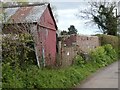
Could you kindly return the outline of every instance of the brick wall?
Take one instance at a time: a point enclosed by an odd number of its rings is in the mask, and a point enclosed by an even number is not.
[[[92,36],[80,35],[69,35],[64,37],[63,38],[63,43],[62,41],[63,45],[63,46],[70,47],[77,46],[77,48],[85,53],[87,53],[91,50],[95,48],[100,45],[99,40],[100,39],[96,36]]]
[[[92,36],[78,35],[72,35],[70,36],[66,36],[64,37],[63,35],[62,39],[59,44],[59,57],[60,55],[59,59],[61,63],[62,66],[67,66],[71,65],[74,60],[74,58],[77,54],[77,52],[87,53],[91,52],[89,51],[99,46],[100,45],[99,40],[100,39],[96,36]]]
[[[86,36],[80,35],[82,36],[77,36],[76,43],[77,47],[78,45],[79,50],[84,51],[82,52],[87,53],[91,50],[99,46],[100,45],[99,40],[100,39],[96,36]]]

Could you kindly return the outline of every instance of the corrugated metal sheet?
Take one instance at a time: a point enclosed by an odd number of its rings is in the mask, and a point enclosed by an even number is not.
[[[5,9],[5,22],[8,21],[8,18],[9,20],[11,16],[14,15],[19,8],[20,7],[15,7],[17,8],[9,8]]]
[[[17,23],[21,23],[28,22],[29,23],[34,22],[38,22],[38,21],[43,13],[47,7],[47,4],[39,6],[31,6],[21,7],[7,8],[5,10],[5,20],[6,18],[5,22],[9,20],[10,21],[6,23],[13,23],[11,22]]]
[[[37,22],[38,21],[45,10],[47,6],[45,5],[41,6],[34,6],[32,10],[31,10],[29,15],[24,19],[29,22],[34,22],[32,21]]]

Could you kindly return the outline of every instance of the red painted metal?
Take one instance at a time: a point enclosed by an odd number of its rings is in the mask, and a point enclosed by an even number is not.
[[[41,41],[38,41],[43,43],[39,44],[40,50],[41,52],[43,47],[45,50],[45,61],[47,65],[54,65],[55,64],[56,54],[56,31],[55,24],[52,17],[51,16],[51,15],[48,8],[47,7],[40,19],[40,21],[39,26],[40,24],[39,28],[38,32],[39,30],[39,40]]]
[[[46,26],[44,27],[49,28],[56,31],[55,24],[52,17],[51,16],[48,8],[47,7],[40,19],[40,25],[42,26]]]

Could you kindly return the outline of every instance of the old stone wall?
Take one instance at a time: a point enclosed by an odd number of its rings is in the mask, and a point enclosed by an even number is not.
[[[99,40],[100,39],[96,36],[86,36],[80,35],[82,36],[77,36],[76,42],[76,46],[78,46],[78,49],[82,51],[84,53],[89,53],[90,51],[91,50],[99,46],[100,45]]]
[[[100,45],[99,40],[100,39],[96,36],[92,36],[80,35],[73,35],[66,37],[67,36],[63,37],[62,38],[62,39],[59,43],[59,59],[62,67],[63,66],[67,66],[71,65],[74,61],[75,56],[80,53],[86,54],[90,52],[90,50],[91,50],[99,46]]]

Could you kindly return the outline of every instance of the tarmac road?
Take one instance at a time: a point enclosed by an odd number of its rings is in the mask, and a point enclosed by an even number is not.
[[[116,62],[112,64],[105,68],[98,71],[87,79],[88,80],[83,81],[83,83],[82,83],[75,88],[118,88],[118,71],[120,71],[120,66],[118,69],[118,62]],[[120,64],[120,61],[119,62]]]

